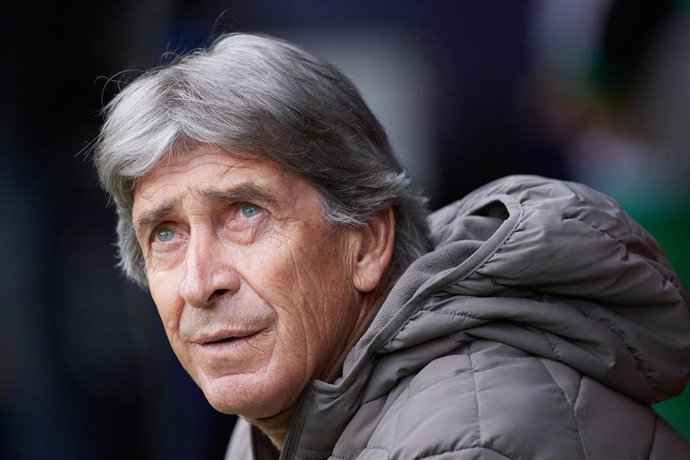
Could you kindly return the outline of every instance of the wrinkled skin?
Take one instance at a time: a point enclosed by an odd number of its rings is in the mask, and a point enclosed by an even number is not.
[[[317,191],[304,180],[268,161],[240,159],[206,145],[166,159],[137,183],[134,193],[133,219],[137,236],[145,257],[149,287],[170,342],[181,363],[202,390],[213,407],[222,412],[238,414],[251,420],[288,419],[304,387],[312,378],[331,380],[338,376],[344,357],[371,320],[373,306],[366,293],[376,289],[390,260],[392,244],[392,212],[382,215],[383,233],[371,228],[349,229],[330,226],[322,221]]]

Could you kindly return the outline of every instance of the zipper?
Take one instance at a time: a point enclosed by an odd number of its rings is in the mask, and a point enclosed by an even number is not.
[[[288,434],[280,456],[280,460],[290,460],[295,458],[295,452],[297,449],[306,418],[306,414],[311,406],[313,391],[311,383],[302,394],[298,403],[298,408],[295,414],[288,430]]]

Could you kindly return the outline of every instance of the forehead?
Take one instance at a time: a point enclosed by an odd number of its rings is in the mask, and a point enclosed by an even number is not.
[[[229,191],[235,189],[247,190],[249,185],[254,190],[260,190],[268,195],[273,195],[276,200],[288,202],[302,195],[316,195],[314,188],[303,179],[272,161],[254,158],[242,158],[209,146],[201,146],[188,151],[167,157],[136,183],[133,196],[134,200],[133,214],[136,215],[153,206],[158,206],[162,201],[172,205],[190,197],[200,198],[206,196],[212,196],[215,191]]]
[[[286,179],[292,174],[271,161],[252,158],[242,158],[209,146],[201,146],[191,150],[168,156],[161,160],[152,170],[136,182],[133,193],[141,195],[154,188],[175,185],[185,185],[201,187],[208,183],[205,179],[216,181],[220,179],[227,181],[274,179]]]

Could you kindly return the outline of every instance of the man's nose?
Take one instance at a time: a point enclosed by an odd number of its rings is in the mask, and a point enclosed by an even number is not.
[[[192,231],[185,256],[184,267],[184,277],[180,287],[180,293],[188,305],[197,308],[208,308],[223,295],[237,292],[240,286],[240,277],[229,257],[228,251],[212,230],[201,229],[196,231]]]

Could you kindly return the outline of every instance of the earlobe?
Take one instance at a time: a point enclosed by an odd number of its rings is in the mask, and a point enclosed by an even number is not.
[[[393,209],[389,208],[376,214],[363,228],[358,229],[360,240],[353,278],[355,288],[361,292],[369,292],[375,289],[381,282],[391,262],[395,237],[395,218]]]

